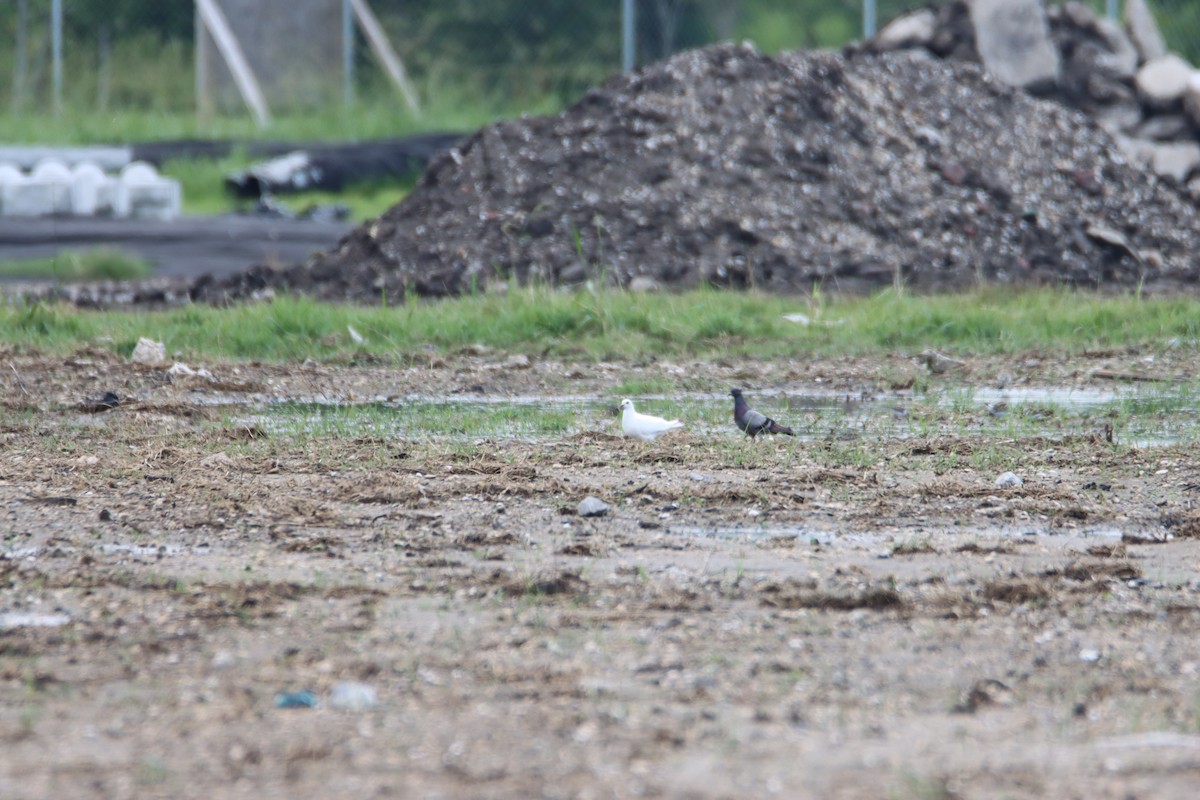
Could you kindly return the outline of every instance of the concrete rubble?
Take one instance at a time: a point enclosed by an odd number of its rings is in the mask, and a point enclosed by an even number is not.
[[[1200,128],[1200,72],[1178,54],[1169,51],[1146,0],[1126,0],[1121,25],[1102,17],[1084,3],[1075,1],[1049,5],[1038,0],[971,0],[957,0],[932,9],[921,9],[894,19],[862,48],[874,52],[916,48],[939,57],[979,62],[997,78],[1081,110],[1112,135],[1128,157],[1185,190],[1195,200],[1200,200],[1200,146],[1196,145]],[[1048,79],[1052,60],[1062,66],[1052,80]],[[1047,40],[1055,53],[1046,53]],[[992,43],[999,38],[1007,48]],[[1038,34],[1048,30],[1048,40]]]

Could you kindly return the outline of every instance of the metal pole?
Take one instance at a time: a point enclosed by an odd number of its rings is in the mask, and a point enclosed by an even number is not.
[[[54,112],[58,115],[62,110],[63,69],[62,64],[62,37],[63,19],[62,0],[53,0],[51,10],[52,83]]]
[[[17,112],[24,107],[28,68],[28,51],[27,47],[28,29],[28,0],[18,0],[17,15],[17,24],[15,48],[15,65],[13,87],[12,109]]]
[[[353,12],[349,0],[342,0],[342,35],[343,57],[343,86],[344,104],[348,107],[353,105],[354,101],[354,21]]]
[[[1107,16],[1110,21],[1116,21],[1118,14],[1118,0],[1107,0]]]
[[[876,30],[876,0],[864,0],[863,7],[863,38],[869,38],[875,34]]]
[[[213,109],[209,86],[209,50],[208,33],[204,25],[201,13],[198,6],[194,9],[194,22],[195,40],[194,44],[195,66],[195,92],[197,119],[202,124],[207,124],[211,117]]]
[[[634,0],[622,0],[622,67],[624,72],[629,72],[634,69],[636,53],[635,30],[635,5]]]

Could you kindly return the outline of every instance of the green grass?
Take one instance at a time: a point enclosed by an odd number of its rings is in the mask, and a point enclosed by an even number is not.
[[[99,247],[86,250],[65,250],[52,257],[4,262],[0,262],[0,277],[74,282],[104,280],[129,280],[149,277],[153,271],[147,260],[114,248]]]
[[[271,434],[303,438],[376,436],[389,438],[398,436],[513,437],[532,437],[543,438],[564,435],[583,420],[573,408],[528,404],[423,403],[334,405],[287,403],[268,406],[260,417]]]
[[[627,378],[614,387],[612,391],[615,396],[626,397],[635,397],[647,395],[667,394],[674,390],[677,384],[672,378],[664,376],[644,376]]]
[[[103,346],[127,356],[140,336],[153,337],[189,358],[212,357],[283,362],[371,357],[404,361],[429,357],[430,350],[450,353],[477,343],[501,350],[587,361],[604,359],[645,360],[673,357],[784,359],[796,357],[911,352],[930,346],[961,355],[1050,350],[1065,353],[1090,349],[1136,346],[1196,348],[1200,329],[1200,301],[1191,298],[1137,299],[1048,290],[1024,292],[985,291],[961,295],[933,297],[896,296],[888,291],[870,298],[808,300],[759,294],[701,290],[680,294],[589,293],[534,288],[438,301],[414,301],[394,307],[352,307],[291,298],[221,309],[197,305],[161,312],[99,312],[39,304],[0,306],[0,343],[62,355],[84,346]],[[784,314],[803,309],[817,321],[804,327],[783,319]],[[353,343],[348,325],[367,338],[364,344]],[[656,384],[623,387],[654,392]]]
[[[275,115],[267,127],[259,129],[248,114],[217,115],[204,119],[189,111],[148,111],[122,110],[98,113],[94,108],[70,106],[59,115],[26,111],[14,113],[6,106],[0,109],[0,122],[7,142],[50,145],[129,144],[148,141],[197,138],[224,140],[353,141],[400,136],[429,131],[471,131],[491,121],[521,113],[522,109],[510,109],[478,102],[463,102],[452,92],[442,92],[428,101],[421,115],[411,114],[399,99],[390,93],[363,97],[352,107],[336,104],[309,112]],[[551,113],[559,107],[549,104],[526,110],[532,113]]]

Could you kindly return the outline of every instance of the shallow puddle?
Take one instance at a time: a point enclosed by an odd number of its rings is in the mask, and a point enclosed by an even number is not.
[[[876,440],[933,436],[993,434],[1008,437],[1038,436],[1053,438],[1085,433],[1106,435],[1105,426],[1112,425],[1117,442],[1145,447],[1167,445],[1196,438],[1196,397],[1189,387],[1156,388],[1115,386],[1111,388],[1082,387],[959,388],[919,393],[900,391],[854,396],[825,391],[763,393],[754,398],[753,407],[793,427],[799,440],[855,439]],[[257,427],[272,435],[318,436],[323,435],[405,438],[440,437],[468,440],[483,438],[530,440],[555,439],[586,431],[620,434],[615,398],[584,395],[547,396],[427,396],[347,401],[326,395],[293,400],[259,398],[225,405],[238,425]],[[701,435],[737,433],[731,422],[731,400],[724,394],[691,392],[671,396],[647,395],[636,398],[644,412],[684,420],[687,430]]]

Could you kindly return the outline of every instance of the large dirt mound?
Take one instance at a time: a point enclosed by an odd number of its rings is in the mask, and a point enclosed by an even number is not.
[[[898,281],[918,289],[956,288],[979,282],[1171,287],[1196,281],[1189,254],[1200,230],[1196,209],[1168,186],[1124,161],[1108,136],[1078,112],[993,82],[977,66],[910,53],[845,55],[827,52],[794,52],[771,58],[748,46],[723,45],[687,52],[629,75],[617,76],[559,115],[501,122],[484,128],[432,164],[408,199],[304,265],[284,270],[259,267],[226,282],[205,281],[194,290],[198,300],[246,296],[266,287],[293,289],[326,298],[373,302],[405,295],[443,296],[512,280],[568,285],[597,279],[623,286],[652,282],[683,287],[704,283],[790,292],[825,289],[864,290]]]

